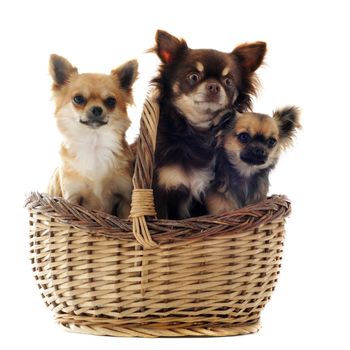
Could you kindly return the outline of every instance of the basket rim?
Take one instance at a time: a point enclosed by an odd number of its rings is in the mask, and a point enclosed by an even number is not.
[[[284,195],[273,195],[258,203],[236,210],[218,215],[208,215],[178,220],[169,220],[147,217],[147,223],[153,239],[156,243],[167,241],[186,240],[216,236],[222,236],[229,231],[229,234],[237,233],[241,233],[248,230],[252,230],[262,225],[270,223],[275,220],[283,219],[289,215],[291,211],[291,201]],[[133,233],[133,224],[131,220],[121,219],[113,215],[98,211],[92,211],[78,205],[74,205],[61,197],[52,197],[45,193],[36,192],[32,192],[27,195],[25,202],[25,206],[31,214],[37,214],[42,215],[61,224],[65,224],[75,228],[83,230],[92,235],[102,236],[107,238],[124,240],[135,241],[135,237]]]

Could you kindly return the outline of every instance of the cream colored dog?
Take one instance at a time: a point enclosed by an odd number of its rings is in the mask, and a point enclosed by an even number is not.
[[[110,75],[94,74],[79,74],[77,68],[73,67],[65,58],[51,54],[49,70],[53,80],[53,95],[56,106],[55,116],[58,128],[63,138],[60,152],[61,160],[61,166],[54,172],[49,186],[48,193],[53,196],[61,196],[73,203],[81,205],[89,209],[113,213],[122,218],[127,218],[129,214],[132,185],[133,155],[130,148],[125,139],[125,133],[130,124],[127,112],[127,106],[133,102],[132,95],[132,86],[137,76],[138,65],[136,60],[130,61],[113,70]]]

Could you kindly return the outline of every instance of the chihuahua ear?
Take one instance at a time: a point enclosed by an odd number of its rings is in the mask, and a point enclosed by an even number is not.
[[[297,129],[301,129],[300,118],[300,109],[295,106],[287,106],[274,112],[273,115],[274,120],[277,122],[279,130],[280,138],[281,141],[284,146],[288,146],[292,140],[295,135]]]
[[[187,43],[182,39],[180,40],[167,32],[166,31],[158,30],[156,34],[156,47],[151,51],[155,51],[163,63],[167,64],[173,62],[177,55],[184,50],[188,49]]]
[[[76,67],[75,67],[67,60],[65,58],[55,54],[50,55],[49,68],[49,72],[54,81],[54,82],[57,86],[61,86],[65,84],[69,79],[69,78],[73,73],[77,73],[78,71]]]
[[[138,64],[137,60],[130,60],[112,71],[111,74],[114,78],[115,76],[119,82],[120,88],[128,92],[130,92],[133,84],[137,78],[138,76]]]
[[[238,59],[239,64],[249,72],[251,73],[255,71],[262,63],[267,50],[265,42],[257,41],[258,42],[241,44],[233,50],[232,55]]]

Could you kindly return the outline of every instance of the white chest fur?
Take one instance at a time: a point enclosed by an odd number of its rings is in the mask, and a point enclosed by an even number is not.
[[[102,179],[104,177],[109,173],[112,168],[116,166],[116,154],[121,153],[121,146],[116,135],[115,131],[107,126],[103,126],[97,129],[90,128],[83,125],[80,130],[68,144],[67,140],[64,144],[68,151],[73,157],[70,161],[69,165],[79,173],[93,181]]]

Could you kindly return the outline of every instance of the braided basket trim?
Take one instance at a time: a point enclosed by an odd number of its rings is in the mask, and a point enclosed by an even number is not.
[[[152,238],[156,243],[187,239],[203,238],[211,236],[224,235],[227,231],[231,234],[253,229],[277,219],[284,218],[290,214],[291,208],[290,201],[284,195],[275,195],[267,199],[256,204],[245,207],[241,209],[222,214],[217,216],[209,215],[181,220],[161,220],[148,218],[147,222]],[[73,205],[61,197],[52,197],[44,193],[32,192],[26,199],[25,205],[30,212],[39,215],[43,215],[51,220],[64,224],[70,227],[75,227],[83,230],[90,234],[103,236],[108,238],[134,241],[133,226],[132,222],[120,219],[117,217],[103,212],[95,211],[91,211],[78,205]]]

